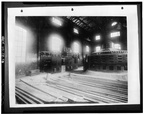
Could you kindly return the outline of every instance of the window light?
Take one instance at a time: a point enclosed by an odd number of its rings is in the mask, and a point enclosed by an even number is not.
[[[50,38],[49,43],[49,49],[53,52],[61,52],[64,44],[63,45],[63,40],[61,36],[57,34],[51,34],[49,38]]]
[[[79,33],[78,29],[75,28],[73,29],[74,33],[79,34]]]
[[[90,50],[89,46],[86,46],[86,52],[88,53]]]
[[[118,23],[116,22],[114,22],[110,25],[113,26],[114,26]]]
[[[79,42],[74,42],[72,45],[72,50],[73,52],[78,54],[79,52],[80,54],[80,46]]]
[[[52,17],[52,23],[56,26],[62,26],[62,21],[58,18]]]
[[[16,41],[15,45],[16,43],[15,47],[16,51],[15,49],[16,52],[15,54],[16,60],[16,62],[21,63],[25,62],[26,58],[26,38],[27,32],[24,28],[17,26],[16,27],[16,34],[17,34],[15,38],[15,43]]]
[[[96,52],[99,52],[101,49],[101,47],[99,46],[96,47]]]
[[[120,32],[119,31],[117,32],[113,32],[109,35],[112,37],[115,37],[120,36]]]
[[[121,49],[121,45],[119,44],[114,44],[114,48],[117,49]]]
[[[97,35],[95,38],[95,40],[100,40],[100,35]]]

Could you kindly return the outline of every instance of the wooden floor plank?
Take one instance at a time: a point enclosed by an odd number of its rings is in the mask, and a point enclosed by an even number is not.
[[[27,92],[32,94],[37,97],[46,102],[52,102],[56,100],[57,98],[58,97],[53,97],[48,94],[47,94],[32,87],[22,82],[18,83],[17,82],[16,86],[21,89]],[[59,102],[63,102],[61,99]],[[57,99],[57,101],[58,101],[58,100]]]
[[[82,84],[84,83],[79,83],[79,80],[77,80],[71,79],[71,83],[73,83],[73,87],[75,87],[74,83],[77,82],[78,85],[76,85],[80,87],[78,88],[82,88],[80,89],[84,90],[82,89],[86,90],[86,89],[90,91],[90,90],[99,92],[105,94],[103,93],[114,95],[123,96],[121,97],[125,97],[128,96],[117,92],[114,92],[107,89],[105,89],[98,87],[93,87],[85,85]],[[59,82],[60,83],[66,86],[69,86],[67,85],[71,86],[72,85],[67,82],[70,80],[66,81],[68,79],[63,80],[65,79],[60,79]],[[89,81],[88,83],[90,83]],[[60,82],[60,80],[61,80],[61,81]],[[64,82],[65,82],[65,83],[64,84]]]
[[[21,89],[25,90],[25,91],[33,94],[38,98],[47,102],[59,102],[68,103],[69,99],[72,102],[84,102],[107,103],[123,103],[127,102],[127,82],[114,80],[105,79],[103,78],[86,75],[79,74],[73,73],[66,73],[60,74],[61,73],[54,75],[56,74],[51,75],[51,77],[47,77],[47,74],[43,74],[38,76],[26,77],[22,78],[18,81],[16,82],[16,86]]]
[[[41,101],[43,100],[40,100],[32,95],[27,93],[26,92],[21,90],[22,89],[16,88],[16,91],[22,93],[24,95],[29,97],[30,98],[34,100],[39,104],[43,104],[45,103]]]
[[[74,101],[81,102],[89,102],[85,100],[81,97],[67,92],[63,91],[59,90],[61,89],[56,88],[52,88],[52,87],[41,84],[42,85],[37,86],[33,83],[28,83],[29,82],[25,79],[26,80],[21,80],[24,81],[26,83],[30,84],[32,86],[38,89],[40,89],[55,96],[58,98],[66,97],[64,98],[69,99],[70,99]]]

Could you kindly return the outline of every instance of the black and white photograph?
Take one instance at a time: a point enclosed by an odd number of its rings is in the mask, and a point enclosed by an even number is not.
[[[106,103],[127,103],[128,99],[127,62],[127,21],[126,17],[112,17],[104,16],[106,17],[88,16],[45,16],[41,17],[33,16],[17,16],[15,20],[15,24],[16,28],[15,35],[15,76],[16,81],[15,86],[15,95],[17,104],[54,104],[61,103],[65,104],[86,103],[95,103],[99,104]]]
[[[11,7],[13,4],[6,4],[7,9],[4,11],[6,12],[4,21],[5,27],[5,36],[2,37],[3,43],[6,47],[2,49],[5,51],[3,62],[5,64],[4,91],[4,100],[7,101],[3,104],[7,113],[7,107],[15,112],[40,112],[45,110],[45,112],[56,109],[57,113],[60,110],[67,111],[71,109],[73,111],[87,110],[104,111],[108,110],[112,111],[125,110],[138,110],[139,106],[141,103],[140,87],[141,81],[141,77],[140,72],[141,68],[140,63],[140,45],[141,40],[140,31],[140,17],[138,5],[115,4],[103,5],[86,5],[74,4],[70,5],[66,4],[55,5],[49,4],[43,6],[43,2],[41,5],[29,3],[15,4],[16,7]],[[138,106],[134,108],[131,107],[135,105]]]

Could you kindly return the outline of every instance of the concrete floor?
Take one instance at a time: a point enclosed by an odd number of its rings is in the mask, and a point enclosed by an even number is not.
[[[16,98],[18,103],[35,104],[39,104],[60,103],[126,103],[127,101],[127,72],[103,72],[89,71],[83,72],[83,71],[82,67],[71,72],[66,72],[53,74],[41,73],[39,75],[23,77],[16,79]]]

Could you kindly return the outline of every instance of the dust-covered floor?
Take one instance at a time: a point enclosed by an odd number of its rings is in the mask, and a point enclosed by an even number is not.
[[[40,73],[39,75],[31,76],[27,76],[16,79],[16,97],[17,103],[22,104],[37,104],[66,103],[127,103],[128,96],[127,94],[128,90],[127,79],[127,72],[103,72],[91,71],[89,70],[85,72],[83,72],[82,68],[80,68],[76,70],[71,72],[67,72],[51,74],[47,73]]]

